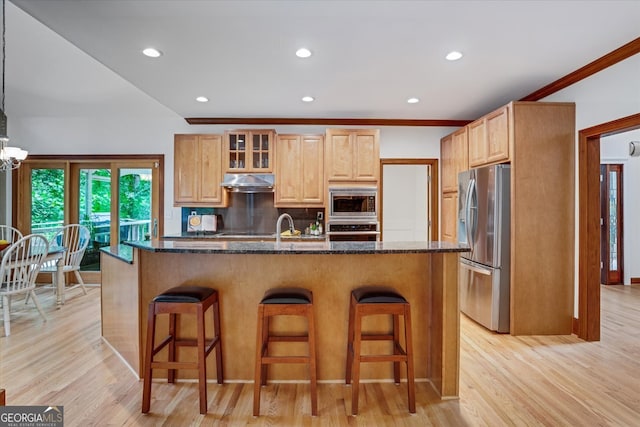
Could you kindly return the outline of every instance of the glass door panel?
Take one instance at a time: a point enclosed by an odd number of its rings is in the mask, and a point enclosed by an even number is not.
[[[601,199],[601,284],[623,284],[623,227],[622,208],[623,204],[622,197],[622,182],[623,164],[603,164],[601,168],[601,187],[600,191]]]
[[[152,168],[120,168],[118,171],[119,177],[118,185],[119,191],[118,196],[119,230],[119,242],[128,241],[138,241],[149,240],[153,231],[153,226],[157,227],[157,223],[152,225]]]
[[[62,168],[31,168],[31,203],[30,210],[31,214],[30,223],[30,233],[45,235],[50,240],[56,232],[64,225],[65,215],[65,170]]]
[[[100,271],[100,257],[99,248],[110,245],[111,203],[111,170],[107,168],[79,168],[78,213],[79,223],[86,226],[90,232],[90,242],[81,261],[81,271]]]

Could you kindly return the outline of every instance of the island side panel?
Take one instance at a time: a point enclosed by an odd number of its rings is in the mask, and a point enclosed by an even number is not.
[[[437,253],[432,255],[431,262],[432,304],[430,308],[432,314],[431,319],[430,368],[429,375],[432,383],[437,392],[444,398],[458,397],[459,391],[460,336],[460,313],[459,308],[458,285],[459,253]]]
[[[346,341],[350,289],[367,284],[382,284],[396,287],[412,304],[413,335],[417,378],[428,378],[429,328],[431,312],[430,289],[431,253],[406,254],[212,254],[156,252],[136,250],[140,255],[141,302],[148,301],[167,288],[182,285],[200,285],[214,287],[220,292],[225,380],[236,381],[251,381],[253,377],[257,304],[266,289],[279,286],[298,286],[311,289],[314,294],[319,359],[317,376],[320,380],[343,381],[345,373]],[[270,380],[305,380],[309,377],[304,366],[274,365],[270,370]],[[362,364],[362,379],[392,379],[392,364]],[[294,318],[287,318],[273,324],[274,329],[295,332],[305,329],[305,324]],[[373,330],[382,329],[391,323],[385,317],[373,317],[365,325]],[[192,320],[185,317],[182,322],[182,332],[188,334],[195,330]],[[212,356],[208,362],[208,371],[212,379],[215,375],[214,360]],[[147,308],[144,302],[141,306],[141,318],[146,319]],[[166,319],[159,319],[158,328],[166,328]],[[141,337],[146,335],[146,326],[143,322]],[[189,357],[189,349],[184,349],[185,357]],[[181,376],[192,375],[186,370]]]
[[[140,323],[139,289],[138,284],[138,258],[137,251],[134,251],[134,258],[131,264],[101,252],[101,300],[102,336],[120,355],[133,370],[139,374],[141,370]]]

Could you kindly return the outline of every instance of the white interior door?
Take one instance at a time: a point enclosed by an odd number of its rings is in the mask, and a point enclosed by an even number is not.
[[[429,165],[419,164],[385,164],[382,171],[383,175],[383,204],[382,227],[383,241],[427,241],[429,234]]]

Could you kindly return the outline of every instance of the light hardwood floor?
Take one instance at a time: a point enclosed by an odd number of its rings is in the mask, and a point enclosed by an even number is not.
[[[252,384],[209,384],[209,414],[199,415],[196,383],[153,383],[151,415],[140,414],[142,386],[100,337],[100,289],[89,289],[87,296],[72,292],[63,308],[55,311],[53,297],[46,291],[40,291],[49,321],[43,322],[34,308],[15,300],[12,312],[12,336],[0,338],[0,388],[6,388],[8,405],[64,405],[65,426],[141,425],[188,426],[194,425],[371,426],[584,426],[588,425],[631,426],[640,422],[640,286],[602,288],[602,342],[588,343],[571,336],[514,337],[490,333],[462,316],[460,400],[440,401],[427,383],[418,383],[416,391],[417,413],[411,416],[407,410],[405,385],[370,383],[362,386],[359,416],[349,416],[350,388],[340,384],[319,384],[319,416],[311,418],[308,388],[306,384],[270,384],[263,390],[262,417],[251,416]]]

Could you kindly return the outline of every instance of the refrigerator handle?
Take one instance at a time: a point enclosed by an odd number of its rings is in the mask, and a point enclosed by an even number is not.
[[[491,276],[492,272],[492,271],[486,268],[481,267],[477,265],[468,263],[463,260],[461,260],[461,265],[470,270],[477,273],[484,275]]]
[[[467,242],[472,250],[474,245],[473,241],[474,229],[476,226],[473,220],[472,211],[473,208],[471,204],[473,196],[472,195],[475,190],[475,180],[473,178],[469,180],[466,193],[467,197],[465,203],[465,230],[466,234]]]

